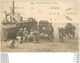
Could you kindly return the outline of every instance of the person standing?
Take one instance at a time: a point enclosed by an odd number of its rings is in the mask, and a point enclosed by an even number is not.
[[[21,27],[19,31],[17,34],[17,38],[19,43],[22,43],[23,37],[23,29]]]
[[[27,41],[28,36],[28,32],[26,28],[24,28],[23,33],[23,41]]]

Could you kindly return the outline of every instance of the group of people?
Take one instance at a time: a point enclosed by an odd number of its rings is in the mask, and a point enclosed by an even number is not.
[[[17,32],[17,37],[15,38],[17,38],[19,43],[21,43],[25,41],[28,42],[26,41],[30,42],[34,42],[38,41],[38,34],[39,34],[38,30],[32,29],[31,29],[29,33],[26,28],[22,29],[21,27],[18,33]]]
[[[18,43],[29,42],[38,42],[39,41],[39,37],[43,37],[41,36],[46,37],[49,39],[49,42],[53,42],[54,34],[54,28],[51,26],[49,26],[47,30],[48,31],[45,31],[45,33],[40,32],[40,31],[33,28],[29,31],[25,28],[20,28],[18,32],[17,33],[16,38]],[[66,36],[70,38],[73,37],[73,39],[75,35],[75,31],[76,27],[70,23],[68,23],[64,28],[62,27],[63,28],[58,28],[59,35],[58,33],[59,37],[61,43],[62,42],[64,41],[64,37],[66,37]],[[9,42],[9,46],[12,47],[14,47],[15,41],[16,40],[10,40]],[[45,29],[43,26],[44,31]]]
[[[28,32],[26,28],[20,28],[16,36],[17,42],[21,43],[26,42],[38,42],[39,40],[39,31],[34,29],[31,29],[29,33],[29,30]],[[10,48],[11,46],[11,48],[14,47],[15,41],[14,40],[10,40],[8,44]]]

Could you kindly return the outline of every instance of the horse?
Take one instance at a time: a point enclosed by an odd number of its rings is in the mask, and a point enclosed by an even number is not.
[[[49,23],[48,27],[47,28],[48,36],[49,42],[53,42],[54,34],[54,29],[52,25],[52,23]]]
[[[58,26],[58,31],[60,42],[63,42],[64,41],[65,33],[65,29],[63,27],[59,28]]]

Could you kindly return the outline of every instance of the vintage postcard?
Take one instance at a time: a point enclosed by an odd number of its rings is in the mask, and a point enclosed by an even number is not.
[[[2,0],[0,6],[1,4],[1,18],[2,16],[1,25],[1,52],[78,52],[79,50],[79,18],[78,20],[79,16],[79,1],[77,0],[43,0],[13,0],[15,1],[9,0]]]

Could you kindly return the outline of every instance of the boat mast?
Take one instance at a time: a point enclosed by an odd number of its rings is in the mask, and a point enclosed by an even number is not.
[[[14,17],[15,14],[15,10],[14,6],[15,7],[14,4],[15,6],[14,2],[14,0],[12,5],[13,5],[12,9],[13,8],[13,9],[12,13]]]

